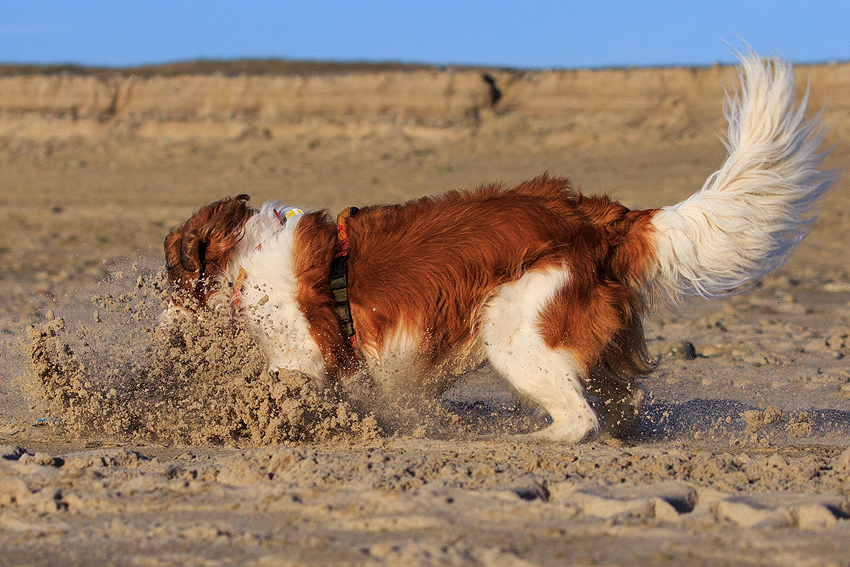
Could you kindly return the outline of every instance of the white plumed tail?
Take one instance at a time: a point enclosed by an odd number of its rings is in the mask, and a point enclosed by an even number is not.
[[[678,306],[691,297],[716,297],[742,290],[782,264],[791,256],[817,216],[819,203],[834,180],[833,175],[819,170],[826,153],[817,153],[826,133],[818,115],[808,121],[804,116],[808,92],[799,107],[795,106],[794,72],[791,63],[780,59],[763,60],[753,52],[740,56],[740,94],[727,98],[725,114],[729,124],[727,147],[729,154],[723,166],[709,178],[701,190],[679,204],[660,209],[653,218],[657,262],[648,274],[649,300]]]

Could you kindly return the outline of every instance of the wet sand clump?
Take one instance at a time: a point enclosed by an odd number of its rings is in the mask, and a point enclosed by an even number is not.
[[[127,343],[117,360],[98,355],[96,332],[84,327],[77,334],[76,346],[72,346],[65,322],[61,317],[29,330],[29,343],[25,348],[43,397],[68,431],[79,436],[111,436],[127,441],[131,440],[175,444],[260,445],[275,443],[320,442],[342,437],[373,436],[377,431],[374,419],[361,419],[347,404],[313,388],[306,377],[294,372],[268,373],[264,357],[244,329],[232,318],[209,313],[197,318],[179,318],[166,326],[158,326],[138,335],[148,337],[148,344]]]

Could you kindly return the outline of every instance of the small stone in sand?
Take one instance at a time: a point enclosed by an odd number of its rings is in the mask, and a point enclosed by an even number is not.
[[[671,357],[675,359],[686,360],[692,360],[697,358],[697,354],[694,345],[688,341],[681,341],[671,345],[668,352]]]

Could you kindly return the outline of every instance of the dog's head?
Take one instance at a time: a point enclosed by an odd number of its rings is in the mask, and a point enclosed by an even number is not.
[[[217,289],[217,277],[224,272],[231,254],[242,236],[245,222],[255,212],[246,205],[250,197],[244,193],[232,198],[226,198],[201,208],[186,222],[172,230],[166,238],[164,245],[168,278],[172,288],[172,305],[193,311],[206,305],[208,299]]]

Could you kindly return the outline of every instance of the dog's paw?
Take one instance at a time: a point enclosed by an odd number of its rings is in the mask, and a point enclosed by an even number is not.
[[[599,421],[594,414],[557,418],[553,415],[553,423],[544,429],[514,437],[518,440],[536,442],[552,442],[570,444],[576,444],[593,439],[598,436],[600,429]]]

